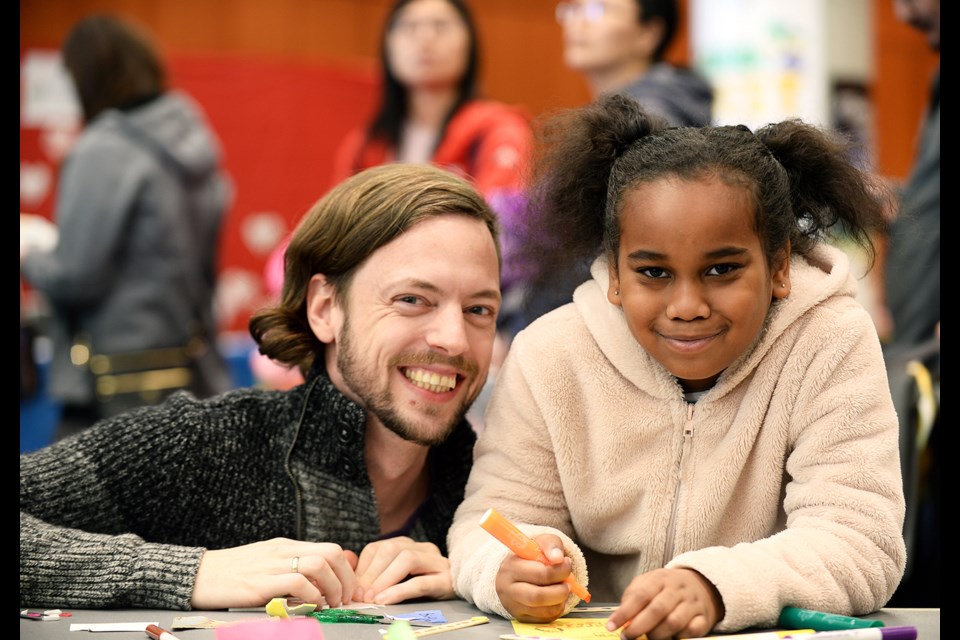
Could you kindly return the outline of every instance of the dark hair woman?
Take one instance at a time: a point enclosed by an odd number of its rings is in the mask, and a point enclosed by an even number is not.
[[[530,125],[523,112],[504,104],[479,97],[477,83],[479,60],[477,31],[468,7],[462,0],[398,0],[388,14],[382,40],[382,97],[377,111],[370,124],[352,132],[341,145],[334,171],[334,183],[365,168],[388,162],[432,163],[468,177],[488,199],[499,192],[520,190],[520,175],[531,145]]]

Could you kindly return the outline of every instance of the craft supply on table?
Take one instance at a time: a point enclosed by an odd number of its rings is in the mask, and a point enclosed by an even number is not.
[[[298,600],[283,598],[272,598],[265,607],[265,610],[268,615],[281,618],[287,618],[293,615],[303,615],[312,612],[316,609],[317,605],[312,603],[306,603]]]
[[[489,623],[489,618],[485,616],[475,616],[468,619],[436,625],[430,627],[414,629],[412,631],[412,637],[416,638],[435,635],[437,634]],[[389,630],[381,630],[384,635],[383,640],[398,640],[391,636]],[[403,636],[400,640],[404,640]]]
[[[27,619],[39,621],[53,621],[63,618],[69,617],[73,614],[58,609],[40,610],[22,609],[20,612],[20,617]]]
[[[151,624],[146,627],[145,632],[152,640],[180,640],[170,632],[156,625]]]
[[[788,629],[812,629],[816,631],[828,631],[859,628],[881,627],[885,624],[879,620],[869,620],[848,616],[789,606],[783,608],[778,620],[778,626]]]
[[[269,618],[236,622],[216,628],[215,635],[217,640],[324,640],[323,626],[305,616],[285,619]]]
[[[881,627],[871,627],[818,632],[811,635],[801,636],[788,635],[784,636],[784,640],[795,638],[799,640],[916,640],[918,634],[917,627],[907,626],[889,627],[883,626]]]

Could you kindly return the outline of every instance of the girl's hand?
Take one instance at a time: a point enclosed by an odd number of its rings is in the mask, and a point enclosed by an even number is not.
[[[724,614],[722,599],[714,586],[701,574],[691,569],[658,569],[634,578],[623,594],[620,605],[607,621],[606,628],[612,631],[624,626],[621,631],[622,637],[633,638],[646,634],[649,640],[664,640],[676,637],[698,637],[707,635]]]
[[[551,534],[542,534],[534,538],[552,564],[548,566],[536,560],[525,560],[510,553],[501,565],[496,578],[496,590],[505,609],[519,621],[533,623],[550,622],[562,615],[570,592],[569,586],[562,581],[572,572],[572,561],[564,555],[562,540]]]
[[[191,607],[200,610],[263,606],[276,597],[294,597],[310,603],[325,604],[335,607],[349,602],[356,586],[356,579],[351,561],[356,556],[331,543],[313,543],[279,538],[233,548],[206,551],[201,558],[191,599]]]

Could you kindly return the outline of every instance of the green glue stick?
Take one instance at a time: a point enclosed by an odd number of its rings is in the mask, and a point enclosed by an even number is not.
[[[884,623],[879,620],[870,620],[788,606],[783,608],[779,617],[778,625],[787,629],[813,629],[817,631],[830,631],[877,627],[883,627]]]

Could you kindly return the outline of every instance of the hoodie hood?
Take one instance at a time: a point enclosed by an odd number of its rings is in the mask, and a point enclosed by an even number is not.
[[[820,245],[808,259],[795,254],[791,257],[790,274],[791,289],[789,296],[772,304],[764,328],[751,348],[725,370],[709,393],[717,398],[732,389],[755,370],[757,365],[771,349],[778,339],[809,311],[830,298],[838,296],[856,297],[857,283],[850,267],[849,257],[841,250],[828,245]],[[598,257],[591,267],[592,279],[579,286],[574,293],[574,303],[592,337],[605,356],[632,384],[662,399],[674,398],[683,392],[675,378],[643,349],[630,332],[623,311],[607,300],[608,276],[606,257]]]
[[[221,151],[219,141],[215,139],[200,110],[189,96],[179,91],[170,91],[143,105],[125,112],[113,110],[105,112],[101,117],[106,120],[105,124],[113,124],[154,149],[157,153],[171,162],[183,176],[190,180],[200,179],[216,171],[221,163]]]
[[[712,115],[713,90],[709,83],[699,74],[691,70],[677,67],[662,62],[656,64],[640,78],[620,90],[622,94],[632,97],[646,109],[666,119],[671,126],[704,126],[711,123]]]

